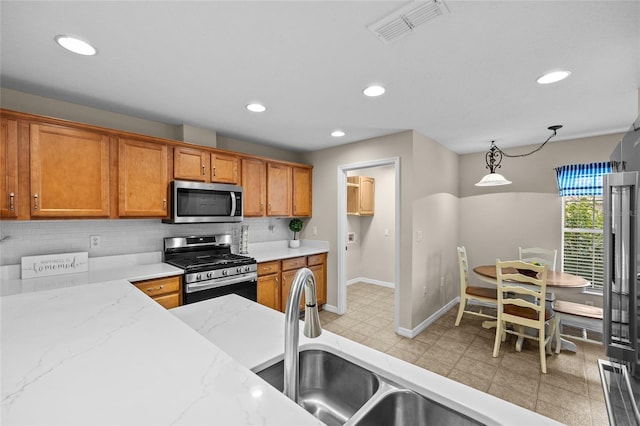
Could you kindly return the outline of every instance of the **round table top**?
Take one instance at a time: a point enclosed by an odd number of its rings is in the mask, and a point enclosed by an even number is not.
[[[556,271],[548,271],[547,276],[547,287],[577,288],[589,286],[589,281],[579,276],[567,273]],[[496,267],[495,265],[483,265],[473,268],[473,271],[482,278],[487,278],[495,280],[497,276]],[[509,273],[516,273],[516,270],[512,268],[507,268],[505,271],[513,270]]]

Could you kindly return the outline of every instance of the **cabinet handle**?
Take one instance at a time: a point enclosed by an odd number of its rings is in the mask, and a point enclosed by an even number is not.
[[[213,176],[216,177],[216,166],[214,166],[213,169]]]
[[[167,205],[167,201],[166,198],[164,199],[163,200],[163,208],[166,212]]]
[[[263,212],[264,210],[264,204],[262,201],[260,204],[260,212]]]
[[[161,285],[157,288],[147,288],[146,291],[149,292],[150,292],[158,290],[162,290],[164,287],[164,285]]]
[[[204,177],[205,173],[205,164],[202,164],[202,174]]]
[[[10,211],[14,211],[15,209],[14,201],[15,195],[12,191],[10,194]]]
[[[34,198],[34,210],[38,210],[38,194],[36,193],[35,192],[33,196]]]

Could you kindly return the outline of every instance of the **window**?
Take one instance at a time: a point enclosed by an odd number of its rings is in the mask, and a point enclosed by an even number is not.
[[[603,280],[604,253],[603,248],[603,225],[604,217],[602,195],[593,195],[591,196],[571,196],[563,197],[563,249],[562,253],[563,271],[572,274],[581,276],[589,281],[593,289],[602,290]]]
[[[601,291],[603,286],[604,251],[603,246],[603,228],[604,218],[602,192],[602,176],[611,172],[611,163],[607,162],[598,163],[569,165],[556,168],[559,193],[563,198],[563,234],[562,271],[581,276],[591,282],[591,288]]]

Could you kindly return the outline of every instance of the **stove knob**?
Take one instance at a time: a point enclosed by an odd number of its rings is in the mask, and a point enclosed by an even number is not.
[[[213,274],[211,273],[213,272],[208,272],[207,274],[207,278],[210,279],[211,279]]]
[[[238,272],[236,273],[242,273],[242,267],[237,267],[236,271]]]
[[[250,266],[245,266],[244,268],[244,272],[250,272]]]
[[[201,279],[201,274],[197,274],[196,277],[196,281],[200,281]]]
[[[225,269],[222,271],[222,275],[225,276],[229,275],[228,274],[228,270],[226,269]]]

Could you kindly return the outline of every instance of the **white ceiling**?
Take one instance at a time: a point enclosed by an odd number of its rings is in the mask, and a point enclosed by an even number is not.
[[[3,0],[0,4],[1,25],[0,76],[3,87],[172,124],[185,124],[217,130],[219,134],[296,151],[311,151],[412,128],[458,153],[486,151],[493,139],[502,148],[541,143],[550,135],[548,125],[563,124],[556,140],[626,131],[638,114],[638,89],[640,85],[640,1],[446,1],[450,12],[417,28],[408,36],[389,44],[381,43],[366,26],[407,3],[403,1],[206,1],[39,2]],[[99,51],[95,57],[83,57],[65,51],[53,42],[57,34],[73,34],[93,43]],[[534,80],[546,71],[561,68],[573,72],[568,80],[540,87]],[[365,98],[360,91],[371,83],[383,84],[388,91],[379,98]],[[253,101],[263,102],[269,110],[261,114],[247,112],[244,105]],[[332,138],[329,133],[338,127],[348,134],[342,138]]]

